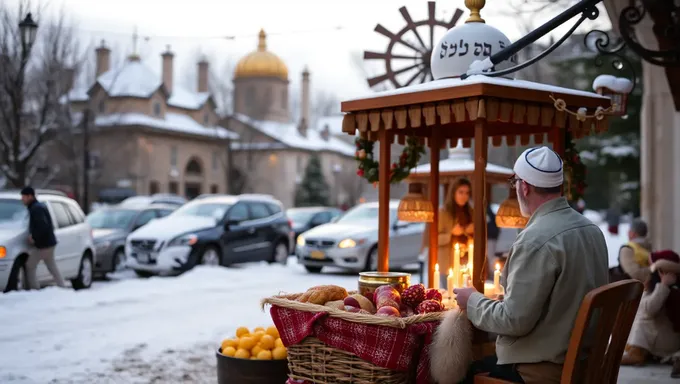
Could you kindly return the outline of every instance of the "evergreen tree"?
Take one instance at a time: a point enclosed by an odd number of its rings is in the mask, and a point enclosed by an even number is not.
[[[296,189],[295,202],[295,207],[314,206],[328,206],[330,198],[330,188],[326,181],[322,171],[321,162],[317,155],[312,155],[305,170],[305,174],[303,179]]]
[[[622,117],[609,116],[609,126],[606,132],[585,137],[576,141],[576,146],[587,169],[586,181],[587,185],[584,198],[589,209],[606,209],[616,202],[625,211],[639,215],[640,195],[640,114],[642,91],[641,77],[642,73],[640,58],[632,52],[625,51],[620,54],[629,61],[623,63],[623,68],[606,61],[599,66],[596,58],[590,55],[573,58],[553,63],[557,70],[557,81],[560,86],[580,89],[592,92],[592,84],[595,78],[601,74],[609,74],[614,76],[631,78],[631,65],[637,77],[638,84],[628,98],[627,115]]]

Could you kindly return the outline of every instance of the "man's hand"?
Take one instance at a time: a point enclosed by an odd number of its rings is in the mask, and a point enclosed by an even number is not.
[[[469,298],[472,293],[478,292],[474,287],[470,287],[468,288],[458,288],[453,290],[456,295],[456,300],[458,304],[458,305],[462,310],[466,310],[467,309],[467,305]]]
[[[28,235],[28,242],[33,245],[34,244],[34,240],[32,236],[33,235]]]
[[[676,274],[672,273],[663,273],[662,271],[661,276],[661,282],[667,286],[671,286],[675,284],[677,280],[677,278]]]

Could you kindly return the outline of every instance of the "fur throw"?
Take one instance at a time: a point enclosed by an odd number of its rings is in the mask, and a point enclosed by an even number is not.
[[[455,384],[460,382],[466,377],[469,367],[473,361],[472,346],[473,331],[472,326],[465,313],[457,309],[448,310],[441,323],[435,332],[429,351],[431,376],[434,382],[438,384]]]

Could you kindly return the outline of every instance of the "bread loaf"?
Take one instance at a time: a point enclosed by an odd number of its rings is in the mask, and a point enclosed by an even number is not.
[[[334,285],[324,285],[322,286],[318,286],[311,288],[301,295],[296,301],[301,302],[322,305],[330,301],[343,300],[348,296],[347,292],[344,288]]]

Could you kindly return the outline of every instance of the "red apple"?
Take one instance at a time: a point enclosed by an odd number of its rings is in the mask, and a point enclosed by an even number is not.
[[[376,315],[381,316],[388,316],[399,317],[401,316],[399,310],[391,306],[386,306],[377,310],[377,311]]]

